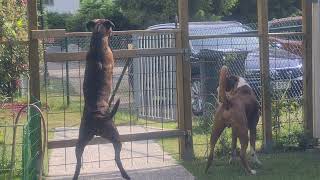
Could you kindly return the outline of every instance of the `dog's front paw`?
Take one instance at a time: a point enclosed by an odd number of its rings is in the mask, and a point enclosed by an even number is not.
[[[252,154],[251,157],[251,161],[256,164],[260,166],[262,166],[262,164],[260,160],[258,158],[256,154]]]
[[[131,180],[131,179],[128,174],[124,173],[123,172],[122,177],[127,180]]]
[[[252,175],[256,175],[257,171],[256,173],[256,170],[252,170],[254,169],[250,170],[250,174]]]

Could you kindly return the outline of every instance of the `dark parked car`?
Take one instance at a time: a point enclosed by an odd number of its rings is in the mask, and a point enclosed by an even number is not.
[[[261,89],[260,74],[259,41],[258,37],[251,37],[245,36],[237,37],[237,34],[245,34],[254,30],[238,22],[230,21],[220,21],[218,22],[190,22],[189,27],[190,41],[191,55],[190,59],[191,63],[192,81],[192,109],[194,114],[198,115],[202,114],[206,103],[215,103],[214,97],[218,83],[218,74],[219,70],[222,65],[228,65],[232,73],[245,77],[259,98]],[[271,43],[269,57],[271,82],[272,88],[270,88],[274,96],[278,95],[282,96],[284,94],[288,97],[300,97],[302,89],[302,58],[297,55],[280,48],[275,44]],[[172,29],[176,27],[173,23],[151,26],[149,29]],[[224,36],[212,38],[196,39],[192,39],[192,36],[222,35],[224,34],[234,34],[234,37],[228,37]]]

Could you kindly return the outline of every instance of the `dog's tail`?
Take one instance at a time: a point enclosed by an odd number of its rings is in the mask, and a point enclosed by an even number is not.
[[[219,97],[219,102],[224,103],[227,101],[226,90],[226,81],[228,74],[228,70],[227,66],[222,66],[221,71],[220,69],[219,80],[219,90],[218,95],[219,95],[218,99]]]
[[[111,120],[113,118],[117,111],[120,103],[120,99],[118,99],[113,107],[113,108],[110,113]]]

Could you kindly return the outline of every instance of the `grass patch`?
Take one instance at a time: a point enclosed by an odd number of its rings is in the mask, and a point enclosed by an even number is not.
[[[303,180],[301,179],[315,180],[319,179],[320,175],[320,152],[292,152],[290,153],[266,154],[262,154],[259,156],[263,164],[263,167],[254,167],[257,171],[257,175],[253,176],[250,176],[245,173],[239,162],[232,165],[228,165],[228,159],[226,158],[219,159],[214,161],[214,163],[209,170],[209,174],[205,174],[204,171],[206,164],[206,160],[200,159],[190,163],[186,162],[180,163],[199,180],[211,179],[220,180],[285,180]]]
[[[319,169],[319,158],[315,161],[312,157],[313,154],[319,156],[319,154],[298,152],[285,154],[260,155],[261,159],[264,164],[262,168],[257,168],[258,172],[258,176],[248,176],[244,173],[242,168],[239,164],[230,166],[227,162],[227,156],[230,151],[231,138],[231,130],[227,129],[223,134],[216,147],[216,154],[219,159],[215,161],[215,165],[210,169],[212,173],[208,175],[203,174],[203,170],[206,162],[205,158],[208,152],[208,144],[210,137],[212,119],[208,119],[194,118],[193,127],[193,135],[194,151],[196,160],[190,163],[186,162],[180,162],[198,179],[276,179],[313,179],[314,175],[319,177],[319,173],[314,171],[315,167]],[[49,134],[49,139],[53,138],[55,128],[62,127],[78,127],[80,124],[84,102],[79,95],[70,96],[70,105],[67,104],[67,98],[63,96],[64,92],[62,83],[57,79],[51,80],[47,90],[48,96],[42,96],[43,107],[48,108],[45,114],[48,124]],[[299,144],[299,135],[302,131],[302,124],[292,124],[289,119],[293,119],[298,122],[302,112],[300,107],[293,106],[291,102],[287,104],[282,104],[280,109],[278,104],[273,110],[274,138],[276,141],[277,148],[282,149],[288,144],[295,145]],[[177,129],[178,123],[173,121],[163,122],[156,120],[141,118],[136,114],[131,112],[127,109],[119,109],[115,117],[115,122],[117,126],[126,125],[138,125],[146,127],[152,127],[162,129]],[[179,143],[178,138],[169,138],[167,139],[161,139],[157,140],[164,150],[170,154],[175,158],[179,160]],[[261,147],[262,141],[262,126],[258,125],[258,136],[257,147]],[[5,118],[11,117],[10,113],[0,110],[0,122]],[[76,94],[75,89],[70,89],[71,94]],[[304,171],[309,173],[307,178],[304,177]],[[2,139],[0,130],[0,147]],[[303,168],[299,169],[301,165],[303,163]],[[45,95],[45,91],[40,94]],[[274,110],[279,108],[279,112]],[[292,108],[288,111],[288,107]],[[302,162],[305,158],[306,162]]]
[[[66,98],[54,96],[51,97],[47,97],[47,112],[45,116],[48,121],[47,123],[49,131],[55,128],[60,127],[79,127],[82,115],[83,105],[83,100],[78,97],[70,96],[70,105],[67,105]],[[125,109],[119,109],[115,116],[115,122],[117,126],[124,125],[142,125],[148,127],[153,127],[167,129],[177,129],[177,123],[172,121],[164,122],[141,118],[136,114],[130,114],[129,110]]]
[[[5,178],[3,179],[8,179],[12,168],[11,163],[11,159],[13,131],[12,126],[7,126],[3,123],[0,123],[0,175],[0,179]],[[18,177],[22,176],[22,135],[23,129],[20,125],[17,129],[16,150],[15,162],[14,175]]]
[[[198,179],[210,179],[225,180],[234,179],[239,180],[246,179],[259,179],[264,180],[271,179],[288,180],[292,179],[296,180],[301,179],[317,179],[320,173],[316,169],[320,167],[320,153],[292,152],[292,149],[296,150],[301,149],[300,145],[304,140],[299,136],[303,135],[303,126],[298,123],[294,123],[290,124],[284,123],[281,126],[281,133],[277,134],[275,141],[275,146],[274,148],[275,152],[287,152],[289,153],[263,154],[259,155],[264,165],[263,167],[255,167],[258,171],[258,176],[249,176],[245,174],[240,163],[233,165],[228,164],[229,155],[231,148],[231,129],[227,128],[223,133],[216,145],[215,156],[217,159],[214,164],[210,169],[211,173],[207,175],[203,173],[206,163],[206,158],[208,154],[210,137],[210,131],[208,132],[204,131],[202,126],[194,118],[193,129],[193,143],[195,159],[193,162],[180,162],[187,169]],[[171,138],[157,141],[166,152],[173,155],[175,159],[179,160],[178,143],[178,138]],[[260,133],[257,143],[257,147],[259,150],[262,146],[262,136]],[[304,178],[305,176],[304,171],[310,171],[310,174]],[[303,164],[304,167],[298,171],[294,171]],[[311,157],[316,155],[319,157],[316,160]],[[262,132],[262,127],[258,126],[259,132]]]
[[[202,117],[193,117],[193,143],[195,160],[191,162],[185,162],[179,161],[182,165],[194,175],[197,179],[238,180],[258,179],[265,180],[269,179],[280,180],[318,179],[320,176],[320,152],[307,152],[297,151],[305,148],[306,140],[304,136],[303,127],[301,123],[302,112],[300,107],[297,107],[293,110],[289,110],[287,113],[287,108],[282,107],[282,110],[275,114],[273,114],[273,136],[275,144],[274,149],[277,153],[273,154],[260,154],[259,156],[264,165],[261,167],[254,167],[258,172],[258,176],[248,176],[244,171],[239,161],[236,165],[228,165],[229,154],[231,149],[231,129],[227,128],[223,133],[216,146],[215,153],[216,160],[210,170],[210,174],[204,174],[206,159],[209,149],[209,143],[212,124],[212,119],[205,119]],[[175,159],[179,160],[179,155],[177,150],[178,138],[172,138],[160,140],[157,142],[162,146],[163,150],[173,155]],[[262,135],[262,125],[258,125],[257,144],[257,150],[261,149],[263,136]],[[312,158],[317,155],[316,159]],[[262,122],[260,118],[260,123]]]

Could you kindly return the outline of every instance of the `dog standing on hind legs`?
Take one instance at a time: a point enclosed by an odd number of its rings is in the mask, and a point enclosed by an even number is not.
[[[112,119],[116,113],[120,102],[118,99],[110,113],[109,111],[108,102],[112,88],[112,80],[114,61],[112,52],[109,46],[109,38],[112,32],[112,30],[115,26],[109,19],[96,19],[87,23],[87,27],[92,33],[89,51],[88,51],[86,59],[86,65],[83,86],[84,99],[85,103],[79,131],[79,137],[76,146],[76,151],[75,149],[77,163],[73,180],[77,180],[80,173],[82,155],[85,147],[95,135],[100,136],[112,142],[115,153],[115,160],[123,178],[129,180],[130,178],[124,169],[120,157],[121,148],[120,135]]]
[[[260,106],[255,95],[253,91],[246,81],[241,77],[230,75],[226,66],[222,66],[220,73],[219,86],[218,90],[220,103],[215,115],[215,119],[212,130],[210,142],[210,150],[207,165],[205,170],[206,174],[213,161],[214,149],[216,144],[221,134],[226,127],[232,127],[232,156],[229,162],[230,162],[236,158],[236,152],[237,138],[239,138],[241,146],[240,152],[240,156],[241,162],[246,172],[250,174],[256,174],[256,171],[250,168],[246,155],[246,152],[248,145],[249,140],[248,131],[250,132],[250,137],[251,155],[253,159],[256,163],[261,164],[261,162],[259,161],[255,152],[256,134],[256,127],[259,120],[259,112]]]

